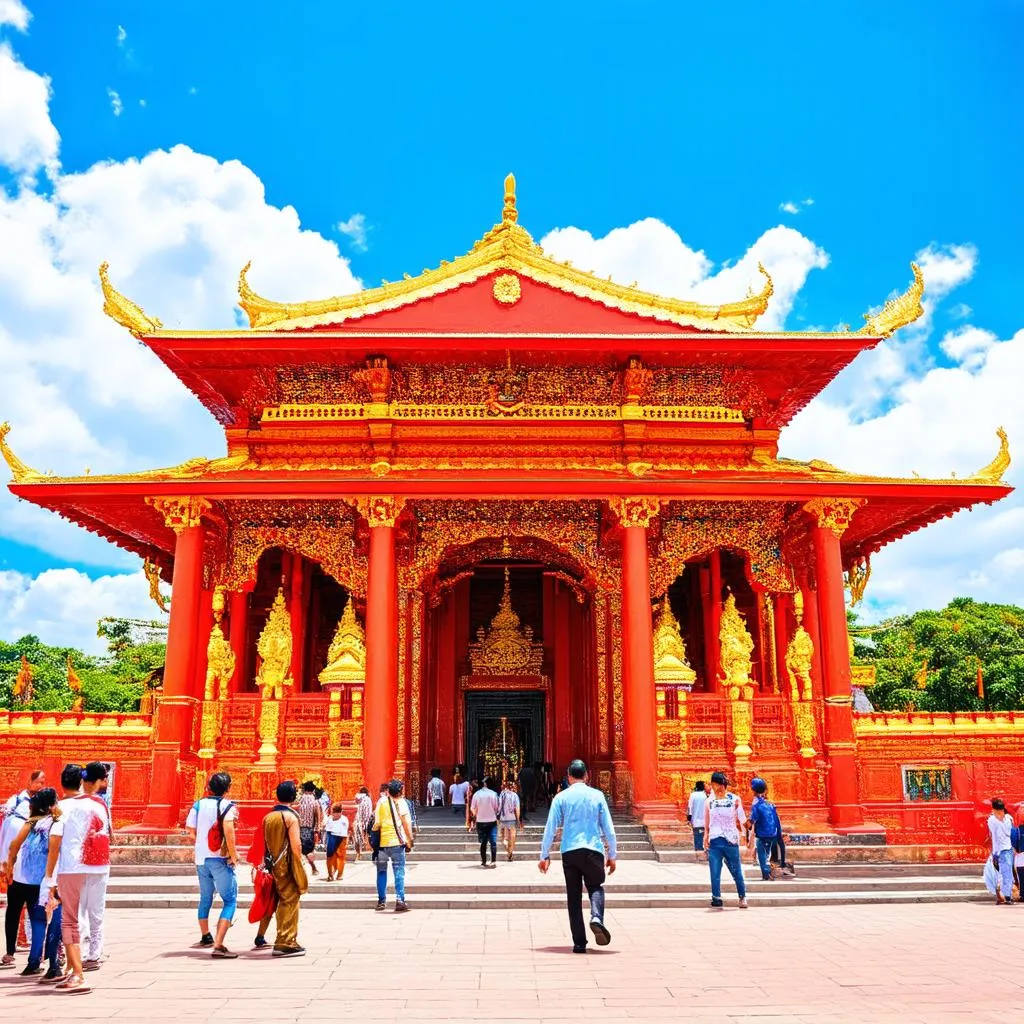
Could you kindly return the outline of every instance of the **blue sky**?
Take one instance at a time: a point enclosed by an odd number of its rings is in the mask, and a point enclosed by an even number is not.
[[[269,221],[285,206],[297,210],[306,254],[316,248],[323,293],[356,277],[372,285],[464,252],[497,218],[504,173],[517,173],[522,223],[538,238],[572,226],[594,238],[654,217],[680,235],[687,253],[703,251],[715,271],[738,260],[779,223],[824,255],[804,264],[782,315],[789,329],[851,321],[909,280],[908,262],[920,253],[940,254],[930,322],[891,353],[899,369],[877,364],[838,384],[820,418],[794,431],[796,449],[811,435],[826,449],[832,426],[879,424],[838,446],[847,456],[905,432],[914,457],[940,454],[957,465],[956,440],[929,438],[929,423],[944,413],[938,397],[917,417],[885,421],[886,413],[913,405],[915,389],[940,388],[942,367],[962,373],[986,409],[982,362],[1024,326],[1016,298],[1024,281],[1024,205],[1021,201],[1024,3],[689,3],[446,4],[86,3],[29,0],[27,31],[12,16],[0,33],[18,66],[51,82],[46,116],[61,138],[49,162],[7,159],[7,199],[32,194],[62,225],[53,265],[65,281],[93,220],[104,220],[107,244],[153,309],[163,317],[169,301],[120,239],[148,230],[143,204],[126,227],[93,191],[101,161],[118,170],[182,143],[197,179],[237,160],[265,190],[258,213]],[[177,449],[156,421],[153,444],[136,443],[131,409],[95,382],[78,394],[75,374],[44,359],[33,370],[35,382],[60,397],[83,426],[79,448],[99,465],[143,465]],[[113,549],[83,548],[13,511],[0,530],[0,569],[30,581],[48,569],[69,566],[91,578],[136,567]],[[206,222],[195,221],[196,244],[181,239],[158,265],[184,277],[218,263]],[[27,89],[15,125],[48,148],[35,95]],[[993,424],[983,417],[962,458],[990,449]],[[188,327],[216,326],[202,305],[181,310]],[[230,223],[232,196],[222,184],[215,197],[219,225]],[[1020,549],[1002,526],[985,558]],[[34,353],[31,334],[15,309],[8,331]],[[40,433],[9,413],[29,454]],[[0,272],[0,321],[16,304]],[[139,191],[139,205],[168,178],[155,171]],[[181,458],[217,436],[204,423]],[[948,586],[963,590],[971,568],[960,566]],[[940,540],[916,555],[940,564]],[[671,248],[650,250],[649,263],[674,259]],[[158,202],[188,187],[175,176]],[[897,594],[885,607],[921,601]],[[0,12],[17,8],[22,0],[0,0]],[[946,396],[946,418],[963,412]]]

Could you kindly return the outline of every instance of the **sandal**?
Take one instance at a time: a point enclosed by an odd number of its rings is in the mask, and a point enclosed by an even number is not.
[[[78,993],[85,993],[91,991],[91,988],[82,976],[77,976],[73,974],[54,986],[54,991],[71,994]]]
[[[215,946],[212,951],[211,955],[213,958],[224,959],[237,959],[240,954],[230,951],[226,946]]]
[[[6,954],[0,960],[0,969],[13,969],[16,963],[14,955]]]

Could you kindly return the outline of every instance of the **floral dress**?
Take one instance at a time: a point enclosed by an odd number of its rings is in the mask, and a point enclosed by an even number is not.
[[[356,797],[355,811],[353,819],[352,834],[352,841],[357,857],[364,849],[369,847],[368,832],[373,819],[373,805],[368,795],[359,792]]]

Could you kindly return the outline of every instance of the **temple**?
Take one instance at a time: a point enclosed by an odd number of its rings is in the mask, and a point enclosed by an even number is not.
[[[119,757],[117,810],[121,823],[162,830],[178,824],[208,770],[229,770],[244,804],[266,801],[280,776],[319,777],[333,795],[402,775],[420,798],[429,770],[513,773],[524,763],[550,762],[558,776],[572,757],[584,756],[608,796],[652,824],[675,820],[694,779],[724,766],[739,783],[763,775],[791,821],[811,832],[968,835],[991,787],[1020,780],[1020,726],[1011,715],[859,714],[853,693],[871,674],[851,665],[844,590],[859,600],[878,549],[938,519],[1009,494],[1005,434],[992,462],[973,476],[938,480],[854,475],[823,462],[779,458],[779,431],[856,356],[920,315],[923,280],[915,265],[909,290],[868,315],[858,331],[759,331],[773,288],[763,268],[744,297],[715,306],[650,294],[550,259],[519,223],[514,178],[507,178],[501,220],[465,255],[376,289],[303,303],[280,303],[257,295],[244,269],[238,287],[250,328],[201,332],[169,329],[114,289],[105,264],[100,270],[106,312],[163,360],[225,429],[226,453],[147,473],[61,477],[33,471],[0,439],[15,493],[145,559],[154,587],[172,582],[167,657],[159,701],[136,716],[2,714],[0,741],[55,758],[101,738]]]

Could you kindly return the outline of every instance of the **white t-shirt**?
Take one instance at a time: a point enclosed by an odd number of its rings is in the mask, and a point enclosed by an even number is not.
[[[23,858],[26,844],[23,843],[18,853],[13,869],[13,880],[26,885],[40,885],[42,878],[30,878],[25,874]],[[39,819],[32,830],[44,834],[48,846],[49,835],[54,822],[53,818],[48,815]],[[26,836],[26,843],[30,837]]]
[[[465,805],[470,784],[467,780],[462,782],[454,783],[449,787],[450,802],[454,805]]]
[[[712,795],[707,798],[706,809],[707,832],[706,837],[707,842],[720,837],[733,844],[739,844],[739,827],[745,822],[746,818],[740,798],[735,794],[728,792],[720,799]]]
[[[5,803],[3,820],[0,829],[0,862],[6,862],[8,856],[10,845],[29,816],[30,796],[27,790],[11,796]]]
[[[707,800],[707,794],[704,790],[698,791],[694,790],[689,797],[688,806],[688,813],[690,817],[692,828],[704,829],[704,813]]]
[[[325,819],[325,832],[329,835],[334,835],[344,839],[347,838],[349,831],[349,818],[343,814],[336,820],[332,816]]]
[[[73,874],[99,874],[110,873],[109,853],[104,864],[87,864],[83,862],[83,851],[91,833],[110,838],[111,830],[109,812],[104,802],[99,797],[81,796],[61,799],[58,804],[61,814],[52,827],[50,836],[61,836],[61,845],[56,875]]]
[[[995,814],[991,814],[988,819],[988,826],[992,842],[992,848],[993,854],[1012,849],[1011,834],[1013,823],[1011,818],[1008,814],[1004,814],[1003,818],[999,819]]]
[[[186,827],[196,830],[195,845],[195,864],[200,865],[208,858],[218,858],[222,856],[220,843],[215,850],[209,846],[209,832],[216,824],[218,812],[218,800],[214,797],[204,797],[195,803],[190,810],[186,822]],[[223,821],[236,821],[238,817],[238,808],[226,797],[221,797],[219,812],[223,814]]]
[[[499,819],[503,821],[513,821],[517,819],[521,805],[519,795],[511,790],[503,790],[499,796]]]
[[[432,805],[436,800],[444,801],[445,789],[443,780],[437,777],[432,777],[427,784],[427,801],[428,805]]]
[[[488,788],[484,787],[477,791],[472,798],[471,812],[479,824],[488,824],[497,821],[499,802],[498,795]]]

